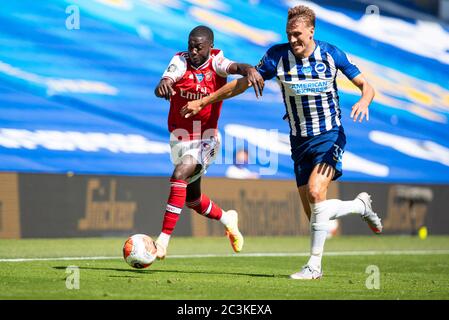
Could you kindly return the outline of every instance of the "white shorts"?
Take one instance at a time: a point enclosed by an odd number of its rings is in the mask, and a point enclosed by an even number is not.
[[[180,164],[184,161],[189,161],[184,157],[189,156],[194,158],[197,163],[201,165],[201,170],[197,172],[187,181],[189,184],[199,179],[206,171],[210,164],[214,161],[218,154],[220,145],[220,141],[218,137],[212,137],[208,139],[184,141],[170,140],[171,154],[171,161],[175,166]]]

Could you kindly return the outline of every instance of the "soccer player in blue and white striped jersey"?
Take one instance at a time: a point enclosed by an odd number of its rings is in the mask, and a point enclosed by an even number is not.
[[[275,78],[280,86],[286,110],[285,119],[289,122],[292,157],[298,190],[307,215],[310,221],[311,238],[311,256],[306,265],[298,272],[291,275],[291,279],[317,279],[322,277],[321,263],[325,240],[330,227],[330,220],[337,219],[350,214],[359,214],[375,233],[382,233],[382,226],[380,219],[372,209],[370,195],[363,191],[353,201],[344,201],[337,199],[327,200],[326,196],[330,182],[342,176],[341,160],[346,142],[346,138],[342,125],[336,77],[339,70],[361,90],[361,98],[352,108],[351,117],[355,121],[369,120],[369,106],[374,96],[374,90],[348,56],[334,45],[314,39],[315,23],[315,12],[306,6],[297,6],[289,10],[286,30],[289,43],[275,45],[268,50],[256,68],[264,80]],[[189,117],[195,114],[205,105],[229,98],[245,91],[252,84],[244,77],[229,83],[211,95],[185,105],[181,112],[184,116]],[[255,85],[256,96],[262,94],[263,86]]]

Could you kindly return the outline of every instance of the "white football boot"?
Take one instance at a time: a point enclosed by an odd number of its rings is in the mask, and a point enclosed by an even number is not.
[[[156,242],[156,249],[157,247],[156,257],[158,260],[162,260],[165,259],[167,251],[167,249],[161,245]]]
[[[156,252],[156,257],[158,260],[162,260],[165,259],[167,252],[168,243],[168,239],[162,239],[162,236],[159,236],[157,240],[154,243],[156,247],[157,251]]]
[[[300,271],[291,275],[290,276],[291,279],[300,280],[311,280],[320,279],[323,275],[324,274],[320,271],[322,270],[317,270],[308,265],[305,265]]]
[[[365,211],[361,216],[368,224],[370,228],[374,233],[378,234],[382,233],[383,226],[382,225],[381,220],[378,216],[372,209],[372,202],[371,197],[368,193],[365,192],[359,193],[356,198],[360,200],[364,203],[365,207]]]

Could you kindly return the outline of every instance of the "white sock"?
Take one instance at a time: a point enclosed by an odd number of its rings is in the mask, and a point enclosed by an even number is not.
[[[161,232],[157,240],[157,242],[166,248],[167,248],[170,240],[171,235],[169,235],[165,233]]]
[[[311,237],[311,255],[307,264],[311,266],[315,269],[321,270],[321,262],[324,249],[324,245],[330,228],[330,220],[338,219],[347,215],[354,214],[360,214],[364,213],[365,207],[362,201],[357,199],[350,201],[344,201],[337,199],[330,199],[332,200],[327,200],[317,203],[310,203],[311,211],[311,219],[310,223]]]
[[[357,199],[349,201],[344,201],[337,199],[325,200],[327,201],[320,202],[320,205],[326,206],[326,211],[330,213],[329,218],[331,220],[338,219],[345,216],[352,214],[363,214],[365,210],[365,205],[361,200]]]
[[[324,249],[324,245],[326,240],[329,229],[329,224],[330,208],[326,202],[328,201],[324,201],[319,203],[310,203],[311,211],[311,219],[310,223],[311,237],[311,255],[307,264],[313,268],[317,270],[321,270],[321,262]]]
[[[231,222],[230,219],[230,218],[226,211],[222,210],[222,216],[219,221],[224,225],[226,226],[227,225]]]

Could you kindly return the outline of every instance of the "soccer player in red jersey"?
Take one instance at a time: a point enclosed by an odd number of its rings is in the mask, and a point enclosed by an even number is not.
[[[188,42],[188,51],[178,53],[173,57],[155,90],[155,95],[170,101],[170,109],[168,119],[168,127],[170,134],[171,157],[175,167],[170,180],[170,193],[165,211],[161,233],[156,241],[158,249],[157,257],[162,260],[165,256],[171,235],[179,218],[184,204],[207,218],[218,220],[223,223],[227,235],[235,252],[241,252],[244,240],[238,228],[238,213],[234,210],[225,211],[201,192],[201,177],[217,155],[220,143],[217,128],[222,102],[207,105],[197,114],[191,118],[187,119],[180,115],[180,109],[190,101],[202,98],[214,92],[226,84],[226,77],[230,74],[239,74],[247,77],[250,84],[258,91],[263,84],[263,80],[255,68],[247,64],[237,63],[225,58],[221,50],[213,48],[214,36],[212,30],[205,26],[198,26],[190,32]]]

